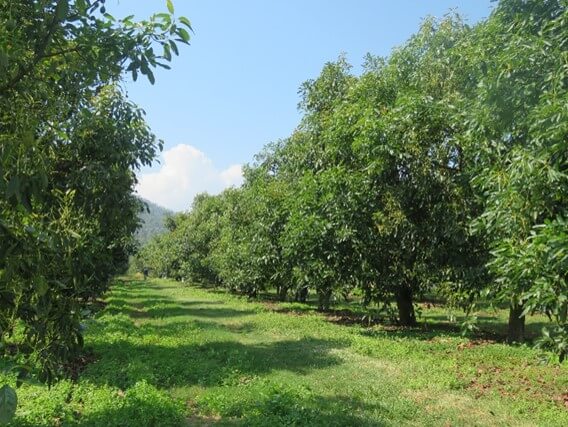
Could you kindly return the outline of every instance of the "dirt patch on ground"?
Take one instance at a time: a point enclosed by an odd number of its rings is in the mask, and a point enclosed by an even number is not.
[[[89,301],[85,303],[85,308],[89,310],[93,313],[97,313],[105,308],[108,304],[108,302],[102,299],[97,299],[93,301]]]
[[[236,321],[238,322],[231,322],[225,323],[222,325],[230,331],[230,332],[237,333],[250,333],[254,331],[255,327],[254,323]]]
[[[460,343],[457,347],[457,350],[461,351],[474,348],[475,347],[490,345],[498,343],[498,341],[493,339],[473,339],[464,343]]]
[[[221,421],[221,416],[204,416],[194,415],[186,418],[186,425],[194,427],[206,427],[213,426],[217,424]]]
[[[189,408],[190,412],[195,414],[186,418],[186,426],[192,426],[205,427],[212,426],[218,424],[221,420],[221,416],[217,415],[201,415],[197,414],[198,410],[198,405],[192,400],[187,401],[187,407]]]
[[[522,395],[535,400],[552,402],[568,410],[568,392],[562,388],[562,382],[558,380],[565,374],[560,366],[554,367],[554,375],[550,378],[544,378],[538,371],[538,366],[527,363],[521,366],[499,367],[484,365],[479,365],[472,375],[458,372],[458,377],[467,383],[466,389],[472,391],[475,397],[479,398],[487,394],[495,392],[504,397],[515,399]]]
[[[477,399],[462,393],[427,389],[419,390],[407,390],[403,394],[411,400],[424,407],[429,414],[438,414],[450,411],[456,412],[460,422],[456,425],[504,425],[527,426],[534,426],[534,423],[521,423],[511,418],[506,414],[502,414],[498,415],[485,405],[480,403]],[[440,419],[439,425],[449,427],[455,425],[446,420]],[[420,425],[419,422],[414,425]]]
[[[141,318],[148,317],[148,314],[146,310],[138,308],[135,307],[129,314],[129,316],[135,319],[139,319]]]
[[[282,309],[283,308],[279,307],[279,304],[273,301],[268,300],[266,301],[262,301],[262,304],[268,309],[272,311],[278,311]]]
[[[355,313],[349,310],[337,310],[331,309],[327,311],[322,311],[311,309],[305,310],[282,307],[278,302],[272,301],[262,301],[262,303],[268,310],[293,316],[304,316],[316,314],[320,315],[330,322],[335,324],[351,326],[352,325],[359,325],[365,327],[369,327],[379,325],[391,325],[395,327],[390,320],[383,317],[375,316],[371,315]]]
[[[562,405],[568,410],[568,392],[567,392],[558,397],[558,403]]]
[[[92,349],[86,349],[84,353],[71,362],[64,365],[65,370],[73,381],[76,381],[79,377],[79,376],[85,369],[88,365],[95,362],[98,358]]]
[[[387,319],[383,317],[370,315],[365,314],[365,315],[354,313],[348,310],[333,310],[322,314],[332,323],[349,326],[354,325],[359,325],[365,327],[369,327],[378,325],[382,325],[386,327],[398,327],[397,325],[393,325],[391,319]]]

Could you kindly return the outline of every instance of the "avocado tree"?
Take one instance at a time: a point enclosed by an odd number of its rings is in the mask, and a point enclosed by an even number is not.
[[[240,292],[255,298],[259,293],[269,287],[275,288],[280,299],[284,301],[292,285],[287,263],[283,256],[279,240],[288,215],[285,205],[288,195],[285,183],[276,179],[268,173],[268,161],[253,167],[247,167],[245,171],[245,184],[239,189],[229,189],[223,195],[226,201],[224,214],[221,221],[221,230],[220,237],[210,257],[219,272],[219,277],[223,284],[233,291]]]
[[[326,308],[333,292],[347,292],[354,286],[360,286],[369,302],[388,303],[392,298],[396,302],[399,323],[410,326],[416,322],[413,305],[414,296],[443,280],[454,280],[473,267],[466,259],[475,244],[466,231],[475,207],[459,140],[460,126],[454,122],[454,112],[451,102],[464,84],[462,74],[453,71],[457,45],[468,33],[467,27],[457,18],[450,17],[440,22],[426,21],[418,34],[386,60],[369,57],[363,75],[359,78],[352,77],[344,60],[326,66],[318,79],[305,85],[303,105],[306,113],[299,130],[288,142],[288,157],[295,159],[288,175],[293,184],[289,219],[282,242],[285,256],[293,259],[295,278],[313,284],[320,296],[320,307]]]
[[[105,290],[111,276],[124,266],[132,246],[131,235],[137,225],[137,214],[142,205],[131,195],[136,184],[135,169],[151,163],[161,146],[144,122],[143,112],[127,100],[118,85],[127,72],[136,79],[141,73],[154,82],[153,69],[158,66],[167,67],[178,44],[189,42],[189,22],[186,18],[173,19],[173,4],[167,2],[169,13],[155,15],[148,20],[135,23],[130,16],[119,21],[107,13],[103,0],[12,1],[2,0],[0,4],[0,195],[0,346],[3,356],[15,361],[20,379],[30,372],[49,382],[65,373],[64,364],[74,358],[82,347],[81,320],[92,308],[91,302]],[[14,409],[10,386],[4,386],[0,409],[2,420],[11,419]]]
[[[566,277],[566,224],[568,187],[566,145],[567,132],[566,37],[567,8],[564,1],[523,1],[509,0],[500,2],[490,19],[476,28],[468,53],[479,81],[475,92],[468,101],[469,108],[464,111],[463,119],[467,124],[464,139],[469,156],[475,160],[475,184],[483,204],[483,211],[475,223],[477,232],[486,236],[490,243],[492,254],[489,266],[494,276],[494,285],[488,289],[488,296],[498,302],[505,302],[510,306],[509,341],[523,341],[525,314],[540,311],[548,314],[556,320],[556,327],[546,332],[546,345],[553,347],[564,358],[567,353],[567,313],[568,307]]]

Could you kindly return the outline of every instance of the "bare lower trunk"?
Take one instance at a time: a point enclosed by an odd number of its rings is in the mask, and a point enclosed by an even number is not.
[[[296,291],[295,300],[297,302],[305,303],[307,299],[308,295],[308,287],[306,286],[300,288]]]
[[[321,311],[328,311],[330,307],[331,296],[332,294],[331,289],[326,289],[322,290],[319,290],[318,293],[319,301],[319,305],[318,309]]]
[[[412,289],[408,286],[404,286],[400,288],[396,295],[396,301],[398,310],[399,320],[400,324],[404,326],[412,326],[416,325],[416,317],[413,304],[413,298]]]
[[[508,331],[508,342],[523,342],[525,339],[525,316],[521,316],[524,309],[522,305],[511,305],[509,314]]]
[[[288,292],[288,288],[284,286],[278,288],[278,297],[279,301],[286,301],[287,296]]]

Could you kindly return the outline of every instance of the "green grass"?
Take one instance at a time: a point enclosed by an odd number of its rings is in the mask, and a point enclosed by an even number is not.
[[[452,309],[446,306],[440,301],[424,301],[415,304],[420,327],[408,330],[397,328],[391,335],[399,333],[405,336],[415,335],[433,337],[439,334],[441,330],[451,331],[462,334],[462,322],[466,319],[466,315],[460,309]],[[507,308],[494,307],[487,303],[478,303],[477,307],[470,315],[470,323],[474,328],[473,335],[478,338],[485,338],[505,343],[507,334],[507,325],[509,313]],[[341,324],[358,324],[362,326],[393,323],[385,313],[380,311],[373,306],[366,307],[362,306],[362,298],[350,297],[348,301],[340,300],[336,301],[327,317],[332,321]],[[543,326],[553,326],[546,316],[538,314],[527,317],[525,333],[527,343],[532,343],[541,336]],[[306,313],[317,313],[318,302],[316,296],[312,295],[307,303],[281,302],[274,306],[274,310],[279,312]],[[262,296],[265,300],[276,301],[276,292],[266,292]]]
[[[469,340],[447,328],[439,328],[445,314],[438,308],[424,309],[425,327],[394,331],[378,326],[369,327],[336,325],[328,318],[296,304],[270,305],[164,280],[118,282],[108,296],[106,309],[87,325],[86,345],[96,354],[96,361],[87,366],[76,382],[62,381],[50,388],[39,384],[26,384],[18,390],[20,403],[14,425],[23,426],[77,425],[94,426],[245,425],[373,426],[382,425],[568,425],[568,408],[564,405],[568,388],[568,365],[540,365],[537,352],[526,346],[513,346],[485,341]],[[496,312],[491,324],[500,325],[501,314]]]

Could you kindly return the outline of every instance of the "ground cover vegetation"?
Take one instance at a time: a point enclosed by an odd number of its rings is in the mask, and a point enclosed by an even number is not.
[[[314,309],[307,310],[305,304],[252,302],[247,297],[230,294],[226,289],[212,290],[164,279],[126,280],[114,283],[106,299],[106,308],[86,324],[85,345],[92,360],[74,380],[60,380],[50,389],[40,383],[26,383],[18,390],[21,402],[12,425],[17,426],[199,426],[222,425],[297,426],[335,426],[466,425],[563,426],[568,423],[567,401],[568,365],[556,362],[546,365],[538,363],[538,351],[529,347],[465,338],[457,331],[445,331],[434,327],[444,310],[423,306],[422,327],[391,330],[383,326],[338,325],[327,315]],[[485,321],[496,326],[506,319],[507,311],[487,311]],[[527,331],[539,331],[539,326],[532,317],[527,323]],[[4,381],[16,381],[13,375],[0,377]]]
[[[358,295],[365,307],[378,307],[401,326],[417,325],[415,302],[433,293],[450,307],[473,313],[481,302],[510,308],[507,335],[510,342],[523,342],[527,315],[542,314],[551,318],[537,344],[564,360],[568,351],[568,243],[567,236],[568,190],[568,105],[567,6],[566,1],[501,0],[488,19],[471,27],[452,14],[440,20],[426,19],[417,33],[387,58],[367,57],[362,74],[355,76],[345,58],[326,64],[318,77],[301,86],[302,120],[290,138],[268,145],[245,170],[245,185],[216,196],[199,196],[189,211],[171,219],[169,232],[151,241],[137,254],[138,267],[149,267],[154,275],[213,284],[253,297],[272,288],[281,299],[305,300],[307,293],[317,294],[319,310],[329,310],[333,303],[351,295]],[[463,326],[474,329],[476,322],[466,321]]]
[[[134,21],[132,17],[117,20],[107,12],[104,0],[75,0],[33,1],[1,0],[0,5],[0,195],[0,354],[18,374],[18,384],[30,374],[49,383],[67,374],[68,368],[82,351],[83,337],[81,322],[93,309],[95,300],[107,290],[111,278],[125,267],[134,246],[133,233],[138,225],[138,214],[144,206],[132,193],[136,182],[135,170],[152,162],[161,146],[144,121],[144,112],[129,101],[120,84],[127,73],[135,79],[141,74],[154,81],[153,68],[167,67],[180,44],[188,43],[190,26],[186,18],[174,19],[172,2],[167,2],[168,12],[155,15],[145,21]],[[0,423],[13,417],[17,396],[12,386],[4,385],[0,390]]]

